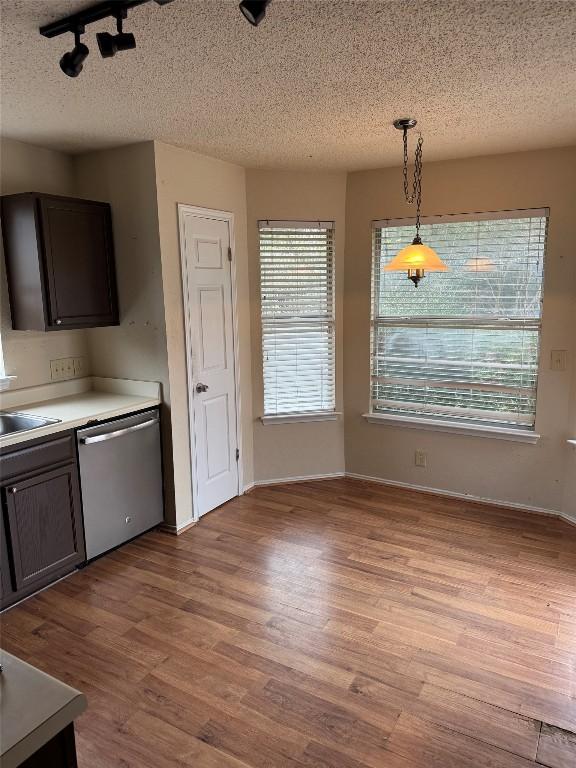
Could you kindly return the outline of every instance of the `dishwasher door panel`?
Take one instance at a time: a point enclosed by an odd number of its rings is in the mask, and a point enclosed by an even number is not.
[[[163,518],[163,501],[159,418],[157,409],[77,431],[77,435],[86,545],[86,555],[88,560],[111,549],[162,522]]]

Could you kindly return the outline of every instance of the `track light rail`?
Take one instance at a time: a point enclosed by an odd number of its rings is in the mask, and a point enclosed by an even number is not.
[[[151,0],[106,0],[76,13],[41,27],[40,34],[48,38],[52,38],[67,33],[73,33],[89,24],[111,17],[116,17],[119,13],[141,5],[151,1]],[[152,0],[161,6],[173,1],[171,0]]]

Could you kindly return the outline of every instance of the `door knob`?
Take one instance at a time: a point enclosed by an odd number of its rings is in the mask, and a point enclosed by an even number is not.
[[[205,392],[209,389],[208,385],[206,385],[202,383],[198,383],[195,388],[197,393],[201,393]]]

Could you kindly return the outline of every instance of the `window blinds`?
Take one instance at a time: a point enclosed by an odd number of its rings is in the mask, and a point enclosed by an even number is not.
[[[383,267],[413,236],[413,225],[402,222],[376,222],[373,231],[373,272],[371,362],[371,412],[390,413],[534,428],[535,415],[544,255],[547,224],[547,209],[527,211],[425,220],[421,228],[422,241],[434,249],[451,270],[446,273],[429,273],[415,290],[403,272],[384,272]]]
[[[261,221],[259,225],[261,286],[261,307],[264,395],[264,415],[273,415],[326,411],[335,409],[334,273],[333,222],[291,222]]]

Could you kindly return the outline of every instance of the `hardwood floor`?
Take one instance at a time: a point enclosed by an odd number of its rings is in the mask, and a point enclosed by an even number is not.
[[[575,768],[576,752],[576,529],[555,519],[420,494],[348,479],[261,488],[216,510],[179,538],[158,532],[149,533],[2,615],[2,646],[87,693],[89,709],[76,723],[80,768],[369,768]]]

